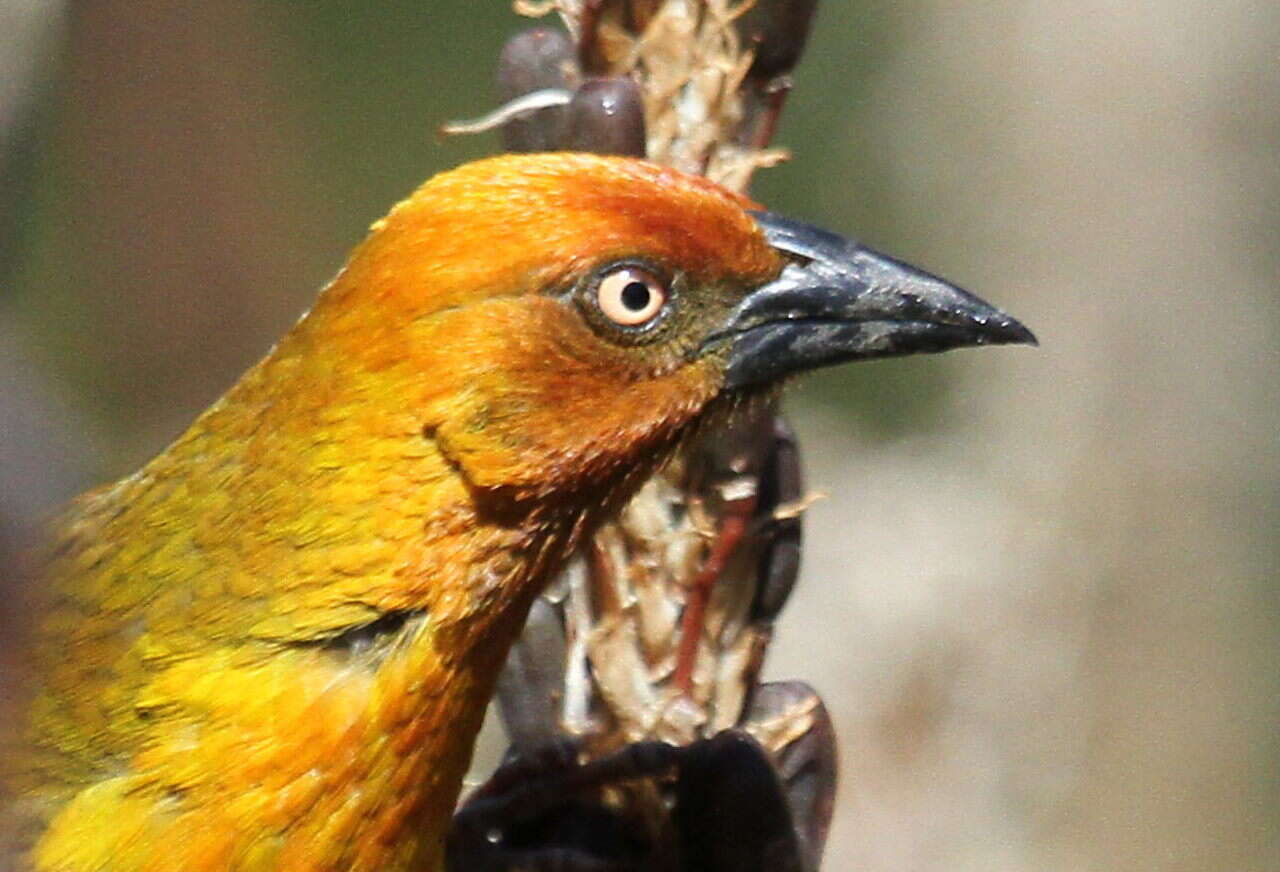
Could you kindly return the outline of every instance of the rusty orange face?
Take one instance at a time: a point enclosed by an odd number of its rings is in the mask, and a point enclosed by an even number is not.
[[[507,156],[481,161],[434,178],[377,224],[311,316],[318,339],[350,362],[376,371],[404,365],[421,374],[418,396],[403,398],[423,409],[423,424],[477,485],[551,488],[591,479],[684,428],[719,397],[768,385],[793,371],[864,357],[943,350],[962,345],[1030,340],[1030,334],[1010,317],[944,282],[825,232],[774,217],[710,182],[638,160],[568,153]]]

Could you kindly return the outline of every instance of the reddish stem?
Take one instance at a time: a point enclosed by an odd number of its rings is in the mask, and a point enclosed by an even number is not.
[[[748,530],[755,503],[755,496],[726,503],[726,515],[721,519],[706,560],[692,582],[687,595],[681,622],[679,645],[673,681],[679,692],[687,697],[691,695],[693,678],[706,610],[714,583],[724,571],[731,557]]]

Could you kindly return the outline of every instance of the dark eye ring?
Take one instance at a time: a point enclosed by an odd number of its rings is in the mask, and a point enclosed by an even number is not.
[[[602,274],[594,286],[595,302],[601,313],[612,322],[620,326],[631,328],[640,327],[652,322],[661,314],[670,296],[670,289],[667,282],[649,270],[633,265],[619,265]]]

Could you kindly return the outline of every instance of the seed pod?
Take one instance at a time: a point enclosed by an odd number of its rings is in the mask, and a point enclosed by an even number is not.
[[[644,157],[646,140],[644,109],[639,89],[631,79],[624,77],[589,79],[576,91],[568,107],[567,133],[562,146],[570,150]]]
[[[769,79],[790,72],[797,64],[803,52],[818,0],[757,0],[756,4],[738,20],[739,32],[747,45],[756,45],[755,56],[750,73],[753,78]]]
[[[500,102],[506,102],[532,92],[547,89],[572,89],[576,83],[578,75],[574,58],[576,51],[570,37],[561,30],[545,27],[538,27],[521,32],[508,40],[500,55],[497,71],[497,84]],[[567,114],[565,107],[553,107],[540,110],[527,117],[509,121],[500,129],[504,149],[515,152],[531,152],[557,150],[563,138]]]
[[[563,689],[562,670],[566,655],[566,641],[559,615],[548,601],[539,597],[533,604],[522,635],[509,654],[505,667],[499,677],[496,697],[504,724],[514,749],[524,752],[558,739],[559,710]]]
[[[746,725],[792,721],[804,726],[797,737],[772,753],[775,769],[781,781],[807,870],[819,870],[833,814],[838,772],[836,737],[829,713],[812,687],[801,681],[785,681],[760,685],[755,689],[745,719]]]
[[[779,511],[797,503],[804,495],[803,477],[798,446],[791,428],[781,416],[774,416],[772,420],[773,432],[771,445],[760,476],[760,505],[775,513],[763,532],[769,539],[761,558],[759,573],[760,582],[752,607],[753,620],[770,622],[779,614],[788,599],[797,579],[800,562],[802,527],[799,514],[787,513],[780,516]]]

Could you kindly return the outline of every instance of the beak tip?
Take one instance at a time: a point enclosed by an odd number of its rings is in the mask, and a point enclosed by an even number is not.
[[[995,344],[1021,344],[1039,348],[1039,340],[1032,331],[1020,322],[1015,319],[1006,316],[1004,322],[998,326],[995,338]]]

